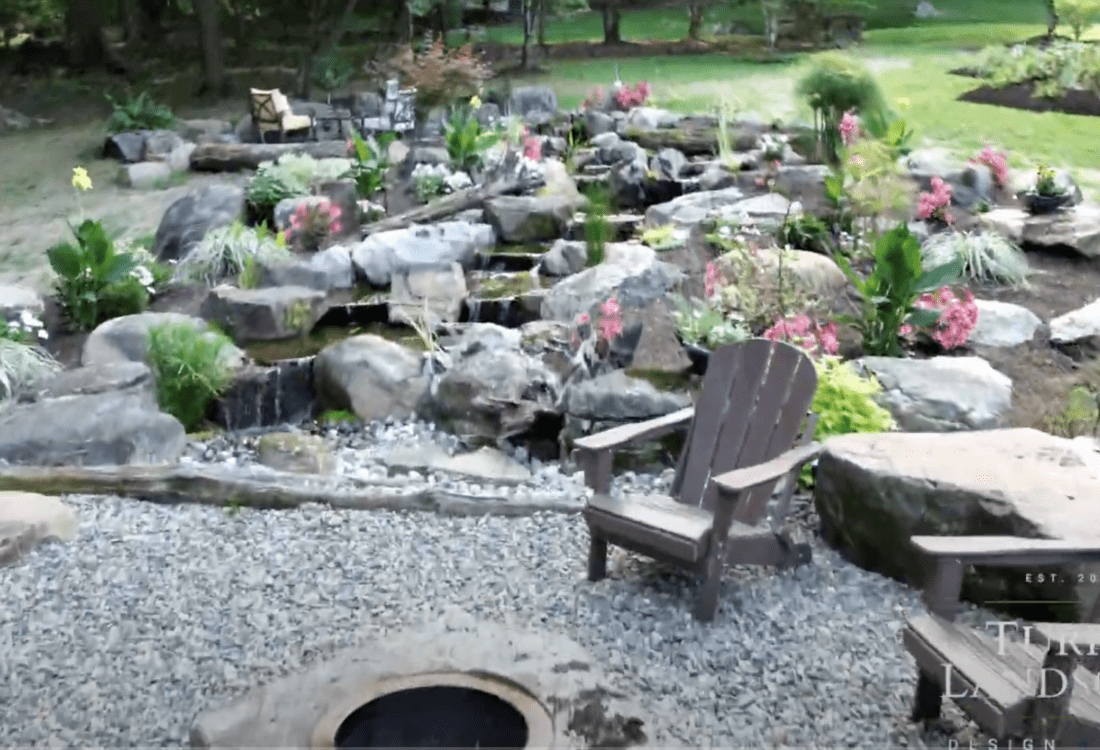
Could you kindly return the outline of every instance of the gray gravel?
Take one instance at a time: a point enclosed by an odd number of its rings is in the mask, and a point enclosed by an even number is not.
[[[71,496],[81,518],[81,536],[71,543],[40,546],[19,566],[0,570],[0,707],[0,746],[183,746],[195,713],[352,645],[385,644],[387,631],[437,618],[456,608],[501,623],[562,630],[607,663],[620,687],[641,702],[653,745],[863,747],[920,743],[906,720],[914,682],[914,665],[894,639],[908,614],[919,609],[916,591],[850,565],[828,550],[817,549],[812,565],[778,574],[760,568],[729,571],[717,621],[699,626],[690,619],[692,580],[634,556],[612,553],[612,579],[594,585],[585,580],[587,531],[578,515],[546,514],[525,517],[442,517],[420,513],[342,511],[312,505],[289,511],[242,510],[237,514],[206,506],[160,506],[118,498]]]

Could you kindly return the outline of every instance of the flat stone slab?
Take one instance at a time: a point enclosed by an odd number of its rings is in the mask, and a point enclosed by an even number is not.
[[[489,673],[534,695],[552,717],[556,748],[620,747],[646,747],[645,720],[634,705],[610,691],[600,663],[572,640],[552,632],[518,631],[494,623],[480,622],[460,609],[452,608],[431,624],[379,637],[377,644],[364,648],[350,649],[300,675],[287,677],[252,691],[225,706],[200,713],[192,726],[189,739],[193,748],[310,748],[314,731],[334,705],[348,701],[371,684],[386,679],[434,671]]]
[[[919,587],[923,584],[927,564],[908,541],[912,535],[1003,535],[1047,539],[1095,539],[1100,546],[1100,456],[1094,442],[1067,440],[1032,429],[1001,429],[976,432],[850,434],[829,439],[817,468],[814,499],[825,529],[825,540],[863,568],[899,578]],[[1059,574],[1040,583],[1016,569],[988,568],[967,572],[963,593],[971,602],[1047,600],[1075,602],[1063,615],[1070,621],[1084,621],[1100,591],[1092,575],[1100,576],[1098,566],[1044,566],[1044,572]]]
[[[1091,258],[1100,257],[1100,206],[1083,203],[1052,214],[1032,215],[1021,209],[1013,208],[998,208],[977,216],[980,223],[1001,233],[1016,244],[1029,244],[1047,247],[1070,246],[1083,256]]]
[[[37,543],[48,540],[70,541],[76,537],[78,530],[78,520],[74,510],[57,498],[34,493],[13,491],[0,491],[0,565],[12,564],[18,561]]]
[[[531,478],[531,472],[521,464],[498,449],[486,447],[470,452],[451,456],[440,446],[431,443],[412,447],[400,447],[393,450],[384,457],[384,462],[391,467],[431,470],[455,474],[476,479],[487,480],[502,484],[519,484]]]

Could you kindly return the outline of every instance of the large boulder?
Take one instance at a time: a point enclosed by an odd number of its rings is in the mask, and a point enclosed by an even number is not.
[[[1032,215],[1021,209],[1013,208],[998,208],[977,216],[978,220],[985,226],[1000,233],[1017,245],[1029,245],[1056,249],[1069,248],[1087,258],[1100,258],[1100,207],[1086,202],[1068,209],[1048,214]]]
[[[548,86],[523,86],[512,90],[509,103],[511,112],[529,124],[536,125],[542,125],[551,122],[558,114],[558,104],[554,90]]]
[[[222,284],[210,290],[202,306],[202,315],[230,333],[236,341],[280,340],[307,335],[328,309],[326,292],[306,287],[286,286],[244,289]]]
[[[187,255],[211,229],[231,225],[234,221],[243,220],[245,212],[245,193],[243,188],[226,184],[213,184],[190,192],[170,205],[161,220],[155,236],[152,252],[159,261],[177,260]]]
[[[79,524],[75,511],[58,498],[34,493],[11,491],[0,491],[0,566],[15,563],[35,545],[43,541],[70,541],[77,536]]]
[[[1093,446],[1028,429],[1000,429],[980,432],[850,434],[829,439],[816,470],[814,497],[826,541],[862,567],[923,587],[929,566],[908,541],[912,535],[1002,535],[1052,539],[1100,537],[1100,455]],[[1097,597],[1097,567],[1045,566],[1041,569],[967,568],[963,596],[974,603],[1017,601],[1074,601],[1074,605],[1029,613],[1032,618],[1055,617],[1081,623]]]
[[[902,430],[917,432],[937,432],[983,430],[1006,426],[1007,415],[1011,408],[1012,383],[1009,377],[996,370],[985,360],[979,357],[941,357],[926,359],[906,359],[887,357],[866,357],[855,361],[857,368],[869,371],[878,379],[883,389],[878,399],[890,412]]]
[[[748,198],[737,186],[719,190],[690,193],[667,202],[653,205],[646,210],[646,223],[651,226],[674,225],[687,228],[711,218],[736,219],[751,221],[759,225],[779,226],[786,217],[801,215],[801,207],[797,202],[793,204],[778,193],[769,193]]]
[[[562,398],[562,410],[569,415],[583,420],[624,422],[639,421],[665,415],[693,405],[691,397],[685,393],[672,393],[660,391],[648,381],[627,376],[622,370],[615,370],[592,379],[570,384],[565,388]]]
[[[123,391],[107,391],[93,394],[69,396],[13,405],[0,412],[0,460],[19,465],[52,466],[75,465],[81,466],[168,463],[178,461],[186,442],[184,427],[178,420],[157,410],[144,395]]]
[[[322,403],[331,408],[351,410],[365,422],[389,418],[406,418],[412,416],[427,393],[428,381],[424,371],[424,360],[422,356],[400,345],[374,335],[367,334],[351,337],[324,349],[316,356],[314,364],[314,386]]]
[[[532,196],[500,196],[486,200],[485,211],[487,219],[501,241],[519,244],[552,240],[561,237],[565,232],[574,212],[576,203],[571,199],[556,195],[536,195]]]
[[[498,237],[493,228],[486,224],[471,224],[459,221],[449,221],[428,225],[413,225],[407,228],[380,232],[370,235],[360,243],[351,248],[351,259],[357,274],[373,286],[389,286],[394,275],[418,268],[449,268],[452,263],[457,263],[465,269],[471,269],[478,252],[494,246]]]

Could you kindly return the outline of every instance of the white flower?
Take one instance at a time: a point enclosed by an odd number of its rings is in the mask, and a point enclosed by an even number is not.
[[[145,266],[138,265],[131,271],[131,275],[138,279],[143,286],[149,287],[154,281],[152,274]]]
[[[39,339],[44,341],[48,339],[48,332],[44,329],[40,329],[37,334]]]

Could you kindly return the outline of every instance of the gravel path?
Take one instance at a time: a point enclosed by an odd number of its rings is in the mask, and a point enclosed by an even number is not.
[[[914,666],[894,639],[907,614],[919,608],[915,591],[854,567],[822,548],[811,565],[779,574],[756,568],[728,572],[717,620],[709,626],[695,624],[688,613],[694,586],[686,578],[631,556],[612,557],[612,579],[592,585],[584,578],[588,534],[579,515],[460,518],[386,512],[338,511],[313,505],[289,511],[227,510],[203,506],[161,506],[117,498],[71,496],[81,518],[81,535],[72,543],[40,546],[17,567],[0,570],[0,706],[0,746],[183,746],[197,711],[223,703],[253,686],[296,671],[342,647],[384,642],[388,631],[440,617],[454,608],[501,623],[562,630],[607,663],[614,677],[643,707],[654,746],[860,747],[920,744],[905,720],[914,683]]]

